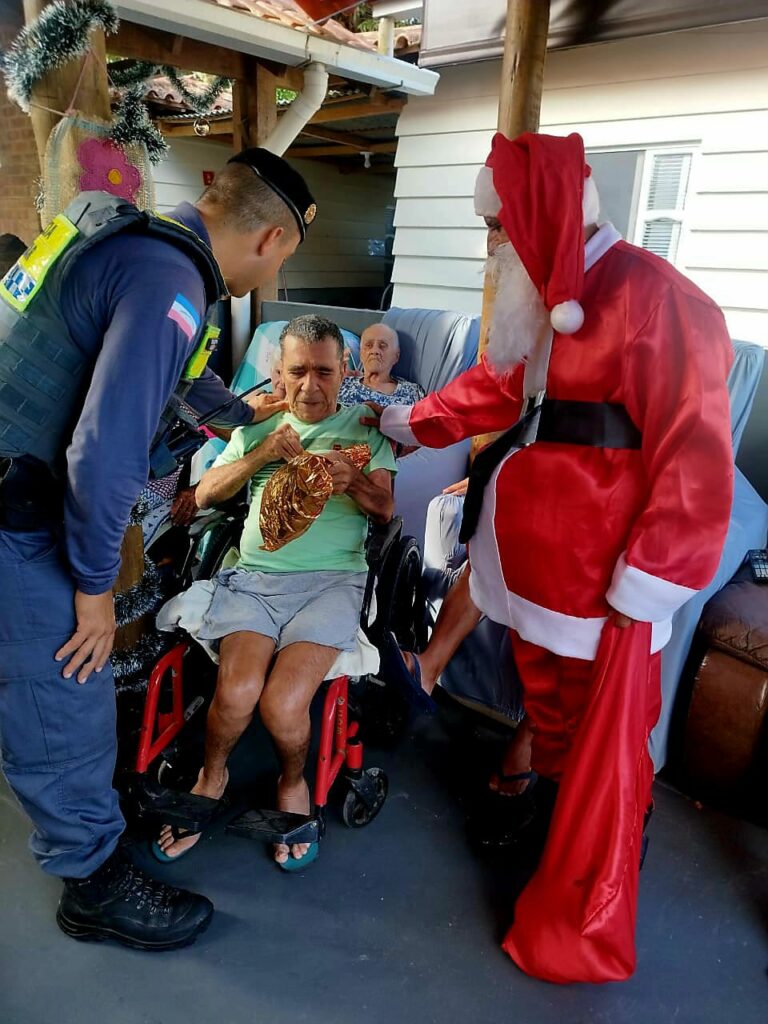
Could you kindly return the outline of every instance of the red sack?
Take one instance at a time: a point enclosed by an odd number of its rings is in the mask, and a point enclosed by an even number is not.
[[[660,655],[650,655],[651,625],[645,622],[619,629],[610,620],[603,629],[588,701],[563,773],[550,831],[540,865],[518,900],[514,921],[502,945],[519,967],[532,976],[555,983],[624,981],[636,969],[635,930],[639,868],[644,815],[650,802],[653,767],[648,751],[648,738],[660,710]]]

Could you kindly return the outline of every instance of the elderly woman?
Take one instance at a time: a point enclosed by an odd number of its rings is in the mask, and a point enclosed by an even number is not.
[[[361,336],[360,351],[363,373],[359,376],[348,376],[344,379],[339,394],[339,402],[344,405],[351,405],[374,401],[383,406],[394,405],[412,405],[426,394],[418,384],[392,376],[391,372],[400,357],[399,341],[396,331],[384,324],[376,324],[367,328]]]

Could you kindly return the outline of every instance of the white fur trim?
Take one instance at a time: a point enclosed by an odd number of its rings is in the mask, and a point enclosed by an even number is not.
[[[585,272],[591,269],[600,258],[608,252],[610,248],[623,238],[610,222],[605,222],[598,230],[585,244]]]
[[[507,589],[501,569],[501,562],[495,534],[495,499],[497,478],[507,459],[497,469],[486,488],[477,530],[470,543],[470,594],[475,605],[491,619],[516,631],[524,639],[558,655],[591,660],[595,658],[606,617],[584,618],[570,615],[539,605]],[[651,653],[658,651],[668,642],[671,634],[671,619],[652,623]],[[506,457],[514,457],[516,450]]]
[[[589,226],[597,223],[599,217],[600,207],[600,202],[599,195],[593,175],[585,178],[584,185],[582,208],[583,214],[583,222],[584,226]]]
[[[618,560],[607,596],[608,603],[618,611],[640,621],[661,622],[667,620],[684,604],[696,594],[696,590],[674,583],[627,564],[624,553]]]
[[[481,217],[496,217],[500,211],[502,203],[494,186],[492,169],[485,164],[478,173],[476,180],[474,197],[475,213]]]
[[[409,425],[412,406],[390,405],[383,410],[379,429],[386,436],[402,444],[409,445],[418,445],[419,443]]]
[[[577,300],[573,299],[555,305],[550,312],[550,320],[553,330],[561,334],[572,334],[577,332],[582,326],[584,322],[584,310]]]

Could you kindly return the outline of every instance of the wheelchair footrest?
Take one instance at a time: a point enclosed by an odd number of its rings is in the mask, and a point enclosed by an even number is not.
[[[130,786],[129,797],[139,818],[160,821],[165,824],[175,825],[194,832],[203,831],[210,823],[220,806],[220,801],[182,791],[175,790],[144,780],[139,780]]]
[[[262,809],[253,809],[244,813],[227,825],[226,831],[248,838],[268,843],[280,843],[288,845],[299,843],[310,843],[318,840],[321,835],[321,824],[318,817],[274,810]]]

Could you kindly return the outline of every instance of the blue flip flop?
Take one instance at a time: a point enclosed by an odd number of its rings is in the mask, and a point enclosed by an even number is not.
[[[164,852],[160,846],[158,840],[153,840],[150,845],[150,850],[155,859],[161,863],[174,863],[186,856],[197,846],[197,842],[180,853],[173,856],[170,856]],[[174,840],[188,838],[194,835],[200,836],[201,832],[195,832],[180,830],[184,833],[177,836],[174,831]]]
[[[305,855],[300,858],[295,858],[289,853],[288,859],[284,862],[275,862],[280,869],[290,873],[300,871],[307,867],[317,860],[319,853],[319,841],[314,841],[309,844],[309,847]]]
[[[432,697],[423,690],[421,683],[421,670],[418,658],[413,654],[414,671],[409,670],[402,653],[393,635],[389,634],[381,652],[381,668],[380,673],[385,682],[390,682],[397,687],[409,702],[417,709],[431,714],[435,713],[437,706]]]

